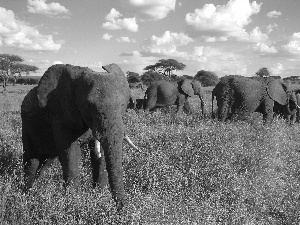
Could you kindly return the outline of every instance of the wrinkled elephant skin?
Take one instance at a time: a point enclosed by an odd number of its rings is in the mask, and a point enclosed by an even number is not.
[[[104,157],[99,158],[98,152],[91,152],[91,158],[93,170],[93,179],[94,185],[97,183],[104,185],[107,179],[105,176],[108,174],[108,178],[113,197],[117,204],[117,209],[122,209],[124,202],[124,192],[122,158],[122,142],[124,137],[125,129],[122,117],[126,110],[129,99],[129,86],[122,70],[115,64],[111,64],[103,67],[107,72],[95,72],[88,68],[69,65],[54,65],[48,68],[41,79],[38,86],[34,88],[27,94],[22,103],[21,110],[22,124],[23,158],[25,177],[25,186],[26,190],[31,188],[35,179],[57,157],[62,165],[63,175],[66,187],[71,183],[77,188],[79,184],[79,168],[80,150],[76,140],[90,128],[93,135],[102,145]]]

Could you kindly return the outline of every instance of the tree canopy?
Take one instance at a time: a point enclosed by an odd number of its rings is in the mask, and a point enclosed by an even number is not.
[[[136,83],[141,81],[141,76],[137,73],[128,71],[126,72],[127,76],[127,79],[128,83]]]
[[[215,86],[219,81],[219,79],[217,75],[214,72],[202,70],[200,71],[198,71],[196,75],[195,74],[194,79],[198,80],[199,81],[200,81],[203,86]]]
[[[174,70],[179,71],[179,70],[183,70],[186,66],[186,65],[174,59],[160,59],[156,64],[145,67],[144,70],[156,72],[164,75],[170,77],[172,74]]]
[[[153,71],[148,71],[144,73],[141,77],[142,80],[144,84],[149,85],[150,85],[152,81],[153,82],[161,80],[169,80],[168,78],[160,73]]]
[[[262,77],[269,77],[270,75],[270,73],[268,69],[269,68],[263,67],[259,69],[256,73],[257,76]]]
[[[12,70],[12,72],[18,71],[19,72],[26,72],[27,74],[31,71],[35,72],[36,71],[39,69],[38,67],[31,65],[21,63],[25,60],[23,58],[17,55],[11,54],[0,54],[0,69],[5,71]]]

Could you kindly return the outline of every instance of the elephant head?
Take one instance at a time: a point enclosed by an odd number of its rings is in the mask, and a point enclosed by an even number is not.
[[[184,93],[190,97],[192,97],[196,95],[198,95],[201,102],[201,107],[203,115],[204,114],[206,110],[205,103],[205,93],[202,86],[201,85],[199,81],[189,79],[184,79],[181,85],[181,88]]]
[[[295,115],[296,112],[298,107],[296,95],[294,91],[292,91],[288,85],[279,80],[271,79],[267,84],[267,92],[269,96],[272,100],[285,107],[285,112],[289,115]]]

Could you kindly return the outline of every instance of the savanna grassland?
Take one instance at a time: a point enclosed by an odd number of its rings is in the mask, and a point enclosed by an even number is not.
[[[126,213],[119,217],[108,188],[92,190],[91,173],[87,144],[88,136],[80,139],[82,149],[81,178],[81,189],[77,192],[71,189],[64,192],[61,167],[57,161],[37,181],[34,187],[28,195],[24,195],[22,191],[23,175],[20,106],[23,98],[32,86],[8,86],[7,93],[0,93],[0,224],[116,224],[120,223],[133,224],[247,224],[300,224],[300,123],[290,126],[281,119],[275,119],[274,123],[268,126],[263,126],[261,114],[254,114],[247,122],[241,121],[224,124],[210,119],[211,99],[211,88],[206,88],[206,101],[208,108],[208,115],[203,117],[199,107],[200,100],[196,98],[189,99],[195,114],[175,116],[175,109],[171,107],[155,113],[147,113],[129,110],[125,118],[128,134],[141,151],[137,151],[124,144],[124,176],[127,202]],[[137,89],[133,93],[138,97],[143,97],[143,90]]]

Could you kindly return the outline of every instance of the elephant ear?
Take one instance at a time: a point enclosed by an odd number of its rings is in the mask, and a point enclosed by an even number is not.
[[[112,73],[117,75],[121,75],[125,77],[125,75],[121,68],[116,64],[112,63],[114,64],[105,65],[107,66],[102,66],[103,69],[109,73]]]
[[[277,102],[282,105],[286,105],[288,102],[288,96],[287,94],[288,90],[288,86],[282,82],[281,82],[277,80],[272,80],[268,82],[267,87],[267,91],[271,99]]]
[[[40,107],[44,107],[46,106],[51,93],[54,91],[57,86],[59,78],[60,77],[65,66],[66,65],[60,64],[58,65],[54,65],[50,67],[49,67],[40,80],[37,89],[37,96],[39,104]]]
[[[189,79],[185,79],[182,83],[181,88],[184,93],[191,97],[194,96],[194,90],[192,80]]]

